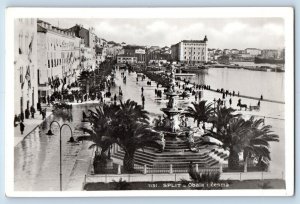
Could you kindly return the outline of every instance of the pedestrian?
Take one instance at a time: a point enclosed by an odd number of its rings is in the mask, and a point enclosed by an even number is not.
[[[21,120],[20,124],[20,128],[21,134],[22,136],[25,128],[25,126]]]
[[[260,99],[257,104],[258,107],[260,107]]]
[[[232,99],[230,97],[229,101],[230,107],[232,104]]]
[[[263,100],[263,95],[261,95],[260,100]]]
[[[22,111],[20,115],[20,119],[23,123],[24,121],[24,112]]]
[[[42,119],[44,120],[46,117],[46,107],[43,111],[42,109]]]
[[[34,118],[35,110],[34,106],[32,105],[30,109],[31,114],[32,118]]]
[[[240,95],[239,90],[237,95],[239,98],[239,94]]]
[[[27,107],[25,110],[25,118],[28,119],[29,119],[30,113]]]
[[[144,89],[142,86],[141,88],[142,94],[144,90]]]
[[[40,99],[37,104],[37,110],[41,112],[41,106]]]
[[[14,117],[14,127],[16,127],[18,125],[17,122],[19,120],[16,114]]]
[[[50,98],[48,94],[47,97],[47,104],[50,105]]]

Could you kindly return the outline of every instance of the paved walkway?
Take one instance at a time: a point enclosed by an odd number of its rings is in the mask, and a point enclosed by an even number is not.
[[[38,111],[35,115],[35,118],[31,118],[31,115],[29,119],[24,119],[24,123],[25,127],[23,134],[21,134],[20,127],[19,125],[15,127],[14,128],[14,147],[28,135],[38,127],[44,120],[43,121],[42,116]],[[46,118],[53,114],[49,107],[46,108],[48,108],[46,114]],[[44,106],[43,108],[45,108]]]
[[[69,191],[82,191],[83,189],[83,185],[85,180],[85,176],[89,173],[88,171],[92,162],[93,158],[92,156],[93,154],[93,149],[89,149],[89,148],[92,143],[87,141],[83,141],[82,147],[76,159],[74,166],[70,175],[69,180],[67,186],[64,190]]]

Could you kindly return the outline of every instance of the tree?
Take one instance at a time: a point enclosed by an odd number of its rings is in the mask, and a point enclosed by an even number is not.
[[[89,110],[89,114],[88,118],[90,123],[92,124],[92,128],[90,129],[86,128],[82,128],[84,132],[85,132],[89,133],[89,137],[85,136],[79,137],[77,139],[78,141],[87,140],[92,141],[94,144],[91,145],[90,148],[94,148],[96,146],[97,148],[94,160],[94,168],[96,165],[98,161],[100,165],[100,166],[104,167],[106,163],[107,159],[107,156],[105,152],[109,151],[112,144],[116,142],[112,136],[113,132],[114,134],[112,123],[115,120],[117,111],[119,110],[119,106],[103,104],[94,110]]]
[[[201,121],[203,124],[203,129],[205,129],[205,123],[209,121],[207,120],[212,116],[213,112],[212,103],[210,103],[206,104],[207,101],[206,100],[202,100],[198,102],[200,103],[192,102],[192,106],[188,107],[187,112],[188,112],[187,115],[188,117],[192,117],[197,123],[198,128],[200,124]]]
[[[247,135],[245,135],[244,142],[243,152],[244,160],[244,170],[246,173],[247,169],[248,158],[255,158],[260,162],[257,164],[261,166],[263,162],[265,164],[262,166],[268,166],[270,159],[269,142],[278,142],[279,140],[279,136],[273,133],[273,132],[270,125],[264,125],[264,119],[255,119],[253,115],[248,121],[250,126],[250,129]]]
[[[234,114],[235,110],[231,108],[221,107],[223,106],[217,105],[217,106],[214,110],[212,114],[207,121],[213,123],[213,127],[216,127],[217,132],[223,131],[222,130],[227,128],[228,125],[230,120],[233,118],[235,118],[241,116],[241,114]]]
[[[262,125],[263,121],[262,119],[255,120],[253,116],[249,120],[245,120],[241,117],[234,117],[229,120],[227,125],[220,129],[219,131],[215,132],[211,130],[209,131],[208,135],[222,142],[222,148],[229,150],[228,168],[234,170],[239,168],[239,153],[244,152],[244,164],[245,171],[247,168],[247,159],[251,156],[270,161],[269,142],[274,141],[278,141],[278,135],[273,134],[271,130],[270,131],[271,126],[266,126]]]
[[[115,143],[119,145],[124,150],[125,154],[123,161],[123,165],[126,172],[134,172],[134,155],[136,150],[146,146],[153,147],[160,149],[162,145],[160,135],[150,127],[148,119],[149,119],[148,112],[142,109],[142,106],[131,100],[124,102],[120,101],[120,105],[107,105],[105,104],[94,110],[89,110],[90,113],[89,120],[92,124],[92,129],[83,129],[90,134],[90,137],[79,137],[79,140],[90,140],[94,142],[94,145],[101,149],[101,153],[99,158],[101,161],[105,161],[106,156],[105,152],[108,151],[110,146]]]
[[[81,72],[79,77],[78,78],[79,85],[81,86],[82,90],[83,91],[88,94],[89,93],[89,89],[92,84],[91,75],[92,77],[92,72],[86,70]]]
[[[115,132],[114,136],[117,143],[120,147],[124,150],[125,154],[123,161],[124,170],[130,173],[134,171],[134,155],[137,150],[146,146],[161,149],[162,145],[161,139],[159,133],[154,130],[149,124],[148,118],[149,120],[148,112],[143,109],[141,105],[138,105],[135,101],[128,100],[124,103],[120,100],[120,109],[117,114],[117,120],[115,121],[118,125]]]

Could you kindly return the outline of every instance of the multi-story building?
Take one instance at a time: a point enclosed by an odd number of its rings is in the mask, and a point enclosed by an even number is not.
[[[208,58],[207,42],[208,40],[206,36],[205,36],[203,40],[183,40],[180,42],[176,44],[171,46],[172,54],[172,59],[176,61],[185,63],[190,64],[198,63],[203,62],[207,62]]]
[[[124,63],[133,64],[137,63],[137,57],[124,55],[118,55],[117,58],[117,63]]]
[[[69,85],[75,81],[79,72],[80,66],[80,47],[81,39],[76,37],[74,33],[68,30],[62,29],[51,25],[51,24],[41,20],[38,20],[37,25],[37,49],[38,57],[37,61],[39,94],[40,97],[50,95],[55,89],[59,90],[65,84]]]
[[[231,49],[231,54],[236,55],[234,54],[239,54],[239,50],[237,49]]]
[[[81,49],[83,46],[86,48],[82,49],[81,50],[81,53],[83,53],[85,57],[86,55],[85,61],[84,61],[81,63],[82,69],[90,69],[94,70],[96,66],[96,52],[97,36],[95,35],[95,31],[92,27],[88,29],[85,28],[81,25],[76,24],[77,25],[65,30],[67,31],[74,32],[76,37],[82,39],[82,42]],[[86,61],[87,58],[90,61]],[[84,67],[86,65],[89,67]]]
[[[252,56],[256,56],[261,55],[261,50],[256,48],[246,48],[245,51],[246,53],[251,55]]]
[[[25,111],[26,107],[29,110],[31,106],[34,106],[35,108],[38,101],[38,91],[37,68],[37,26],[36,19],[30,18],[18,18],[20,19],[15,19],[14,24],[14,82],[14,114],[19,115]]]
[[[157,64],[166,63],[166,62],[171,60],[171,55],[168,50],[156,49],[158,50],[154,50],[150,52],[151,51],[147,51],[147,59],[148,63],[155,63]]]
[[[109,47],[106,49],[107,57],[109,57],[113,59],[117,59],[116,58],[118,54],[121,54],[122,49],[123,49],[121,45],[117,43],[115,44],[114,45]]]
[[[261,56],[262,58],[273,59],[279,59],[280,57],[281,55],[281,57],[285,55],[281,53],[283,52],[282,51],[274,49],[265,49],[261,51]]]
[[[146,47],[144,46],[131,45],[127,45],[123,47],[123,53],[125,53],[121,55],[125,56],[130,57],[136,57],[137,59],[137,63],[145,63],[146,59]]]

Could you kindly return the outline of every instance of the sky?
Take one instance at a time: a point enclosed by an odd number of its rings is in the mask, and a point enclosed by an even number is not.
[[[109,41],[114,41],[119,43],[123,42],[130,44],[150,46],[170,46],[177,43],[182,40],[202,40],[207,34],[209,48],[232,49],[258,48],[259,49],[280,49],[284,48],[284,23],[283,19],[277,18],[236,18],[232,19],[228,18],[210,19],[206,18],[192,19],[185,18],[179,19],[59,19],[41,19],[61,28],[68,28],[78,24],[82,24],[85,28],[94,27],[96,35]]]

